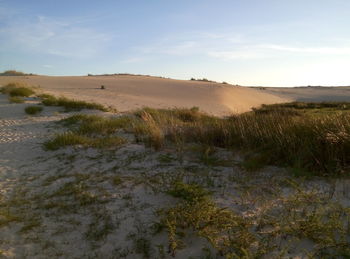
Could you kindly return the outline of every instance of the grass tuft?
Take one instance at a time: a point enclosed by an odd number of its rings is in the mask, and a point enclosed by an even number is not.
[[[36,106],[28,106],[25,108],[25,112],[30,115],[34,115],[38,113],[42,112],[43,108],[44,107]]]
[[[9,94],[12,97],[18,96],[27,97],[35,93],[30,87],[28,84],[21,82],[11,82],[4,86],[0,89],[1,93],[5,94]]]
[[[12,103],[24,103],[24,99],[20,97],[16,96],[9,96],[8,100]]]
[[[42,99],[42,103],[47,106],[60,106],[64,107],[67,111],[75,111],[83,109],[94,109],[104,111],[108,111],[108,109],[102,105],[97,103],[82,101],[71,99],[64,97],[57,97],[50,95],[46,94],[44,95],[39,95]]]

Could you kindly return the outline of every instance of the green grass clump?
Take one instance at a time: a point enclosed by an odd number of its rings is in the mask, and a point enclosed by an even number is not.
[[[125,143],[125,139],[117,136],[113,136],[98,138],[93,138],[72,132],[67,132],[60,134],[56,135],[54,138],[44,143],[44,147],[48,150],[56,150],[63,147],[80,145],[86,147],[105,148],[119,146]]]
[[[10,96],[19,96],[28,97],[36,92],[34,92],[34,91],[28,88],[24,87],[19,87],[14,89],[9,92]]]
[[[203,200],[207,198],[210,193],[206,190],[201,187],[201,186],[194,184],[188,184],[181,182],[175,182],[172,187],[167,193],[172,196],[179,198],[181,198],[187,201],[192,202]]]
[[[67,111],[74,111],[84,109],[94,109],[104,111],[108,111],[108,109],[102,105],[97,103],[82,101],[71,99],[64,97],[58,97],[58,98],[54,96],[45,94],[40,96],[42,99],[42,103],[47,106],[60,106],[64,107]]]
[[[16,96],[17,96],[27,97],[35,93],[30,87],[28,84],[21,82],[11,82],[4,86],[0,89],[1,93],[6,94],[8,94],[13,97]]]
[[[25,108],[25,112],[30,115],[34,115],[41,112],[43,109],[43,107],[37,106],[29,106]]]
[[[9,96],[8,100],[12,103],[24,103],[24,99],[20,97],[16,96]]]

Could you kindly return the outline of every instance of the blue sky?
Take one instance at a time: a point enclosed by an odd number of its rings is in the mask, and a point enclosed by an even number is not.
[[[111,1],[67,0],[0,0],[0,70],[14,69],[35,73],[51,75],[85,75],[89,73],[132,73],[156,75],[179,79],[204,78],[244,85],[288,86],[305,85],[350,85],[350,0],[175,0],[117,0]]]

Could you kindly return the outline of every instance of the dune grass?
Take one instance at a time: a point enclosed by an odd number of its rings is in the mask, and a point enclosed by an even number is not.
[[[35,93],[28,84],[21,82],[11,82],[1,88],[1,93],[10,95],[12,97],[18,96],[19,97],[28,97],[34,94]]]
[[[241,215],[229,209],[219,207],[210,196],[208,191],[196,184],[175,182],[167,193],[180,199],[176,205],[158,211],[161,219],[158,229],[165,229],[168,234],[169,250],[173,255],[185,245],[186,236],[194,234],[207,240],[213,248],[226,258],[270,258],[269,256],[274,255],[278,258],[284,258],[287,251],[293,251],[293,246],[297,246],[307,239],[314,244],[307,254],[313,258],[341,258],[350,256],[350,248],[347,243],[350,235],[349,221],[350,217],[350,211],[338,204],[329,201],[319,193],[298,188],[294,188],[294,193],[275,204],[271,204],[269,208],[260,212],[246,215]],[[285,241],[276,246],[276,239]]]
[[[278,165],[288,167],[305,169],[311,174],[334,175],[349,174],[350,160],[350,114],[347,110],[349,103],[336,103],[306,104],[294,103],[268,106],[264,106],[251,112],[245,114],[223,118],[214,117],[202,113],[194,109],[159,110],[147,108],[136,112],[139,119],[133,130],[138,139],[150,142],[157,148],[163,147],[165,141],[202,144],[211,147],[220,147],[239,150],[248,150],[256,155],[245,165],[249,170],[260,167],[259,163],[265,165]],[[323,113],[322,109],[327,109],[327,113]]]
[[[42,103],[47,106],[59,106],[64,107],[66,111],[75,111],[83,109],[94,109],[104,111],[108,111],[108,109],[104,106],[100,104],[91,102],[82,101],[71,99],[64,97],[56,97],[51,95],[45,94],[38,96],[42,99]]]
[[[72,146],[78,146],[87,147],[102,148],[117,147],[127,142],[123,138],[116,136],[111,136],[101,137],[95,138],[86,136],[72,132],[68,132],[59,134],[54,137],[50,140],[44,143],[44,147],[48,150],[56,150],[63,147]]]
[[[186,143],[196,143],[213,150],[218,147],[243,151],[250,154],[242,165],[248,171],[258,170],[266,165],[275,165],[292,168],[306,172],[311,175],[326,175],[330,176],[348,175],[350,168],[350,115],[348,111],[349,103],[332,103],[310,104],[293,103],[291,104],[265,105],[261,108],[244,114],[223,118],[215,117],[201,112],[195,107],[191,109],[158,109],[146,108],[137,111],[132,115],[115,118],[108,118],[80,115],[66,119],[63,123],[70,124],[74,129],[75,134],[92,137],[99,135],[106,136],[113,134],[116,130],[121,129],[134,134],[137,141],[143,142],[158,150],[162,148],[168,143],[173,143],[180,148]]]
[[[25,112],[30,115],[34,115],[38,113],[42,112],[43,108],[44,107],[36,106],[28,106],[25,108]]]
[[[9,102],[14,103],[24,103],[24,99],[20,97],[16,96],[9,96],[8,98]]]

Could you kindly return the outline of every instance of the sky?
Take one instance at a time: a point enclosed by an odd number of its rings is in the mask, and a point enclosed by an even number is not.
[[[30,73],[50,75],[79,75],[113,73],[125,73],[146,74],[180,79],[201,78],[241,85],[258,86],[350,85],[350,0],[142,0],[68,0],[0,0],[0,71],[14,69]]]

